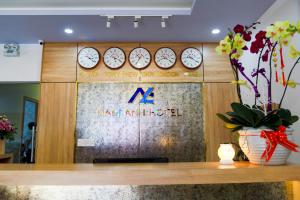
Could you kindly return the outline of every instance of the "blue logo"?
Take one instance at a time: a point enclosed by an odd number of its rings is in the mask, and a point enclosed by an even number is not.
[[[140,92],[142,96],[143,96],[139,103],[150,104],[154,104],[154,100],[152,99],[150,100],[146,98],[151,97],[153,98],[154,97],[154,93],[153,92],[154,88],[152,87],[153,88],[148,88],[146,92],[141,88],[137,88],[136,92],[133,95],[128,102],[129,103],[133,103],[136,98]]]

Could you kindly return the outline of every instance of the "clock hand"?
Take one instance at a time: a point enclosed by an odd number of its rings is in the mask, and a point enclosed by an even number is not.
[[[171,59],[167,58],[165,59],[167,60],[171,63],[173,63],[173,61]]]
[[[193,57],[189,56],[187,57],[193,60],[197,63],[199,63],[199,61],[195,60]]]
[[[161,62],[159,61],[166,59],[164,60],[168,60],[171,64],[172,62],[172,61],[166,57],[164,57],[160,59],[156,62]]]
[[[87,58],[93,62],[95,62],[93,59],[88,56],[86,56]]]
[[[139,58],[136,63],[137,65],[141,59],[141,56],[138,56]]]
[[[160,59],[156,62],[160,62],[162,60],[166,58],[162,58]]]
[[[122,62],[120,59],[114,56],[111,57],[115,60],[119,60],[117,61]]]

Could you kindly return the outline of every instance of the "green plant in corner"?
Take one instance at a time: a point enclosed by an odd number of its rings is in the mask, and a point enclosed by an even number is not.
[[[254,106],[250,107],[249,105],[233,102],[231,105],[232,111],[228,112],[225,114],[217,113],[218,117],[225,122],[225,127],[229,129],[233,132],[243,129],[245,127],[254,127],[252,128],[266,127],[270,129],[275,130],[282,125],[288,128],[300,118],[297,116],[292,116],[290,110],[281,108],[273,110],[265,115],[263,107],[258,106]]]

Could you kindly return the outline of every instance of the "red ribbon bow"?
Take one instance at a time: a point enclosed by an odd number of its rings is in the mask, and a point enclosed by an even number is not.
[[[261,159],[265,158],[267,162],[270,160],[278,144],[279,144],[292,151],[297,152],[299,151],[295,148],[299,147],[298,145],[288,140],[285,131],[286,131],[286,127],[281,125],[276,131],[267,131],[265,130],[261,131],[261,133],[260,137],[266,139],[266,142],[267,146],[261,157]]]

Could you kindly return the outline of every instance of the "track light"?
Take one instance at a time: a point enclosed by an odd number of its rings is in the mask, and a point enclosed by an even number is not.
[[[134,27],[134,28],[138,28],[139,27],[139,23],[141,19],[141,16],[135,16],[134,19],[134,23],[133,21]]]
[[[134,28],[138,28],[139,24],[139,22],[138,21],[134,21]]]
[[[111,28],[111,21],[107,20],[106,25],[107,28]]]
[[[161,22],[161,26],[162,28],[166,28],[166,23],[163,19]]]
[[[166,23],[166,19],[167,21],[169,17],[167,16],[162,16],[161,22],[161,26],[162,28],[166,28],[167,24]]]
[[[111,28],[111,24],[113,19],[114,19],[114,16],[109,16],[107,17],[106,28]]]

